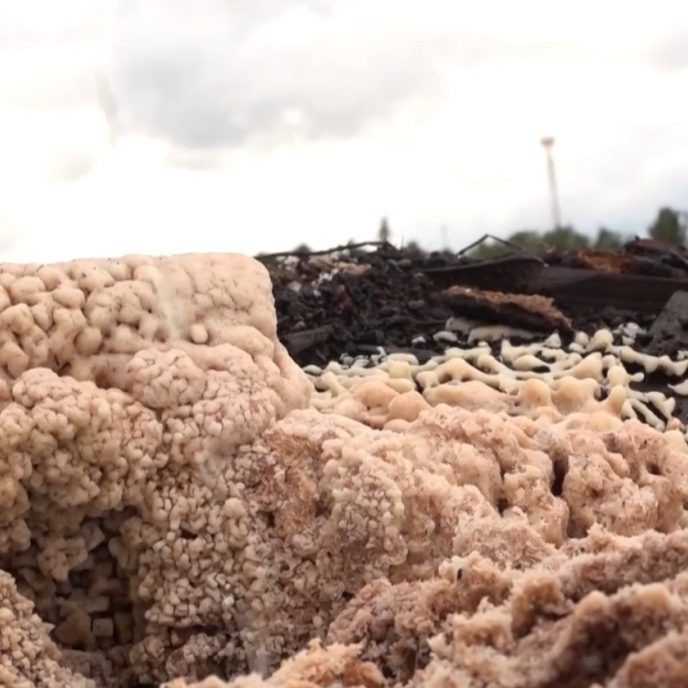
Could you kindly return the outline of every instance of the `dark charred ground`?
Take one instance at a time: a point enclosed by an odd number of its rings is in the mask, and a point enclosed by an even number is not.
[[[450,254],[419,254],[384,245],[372,250],[354,249],[323,256],[303,255],[277,259],[261,258],[271,273],[280,337],[295,360],[301,365],[322,365],[345,354],[354,356],[377,353],[380,346],[387,351],[401,350],[414,352],[422,359],[441,352],[452,344],[445,341],[436,342],[432,336],[443,330],[449,317],[465,317],[495,324],[522,326],[500,314],[481,313],[480,317],[446,301],[442,294],[448,279],[437,280],[434,271],[470,264]],[[567,302],[566,298],[554,298],[554,303],[572,323],[572,330],[592,333],[601,328],[614,328],[629,321],[649,329],[659,314],[645,309],[634,309],[605,302],[603,294],[595,303]],[[650,335],[640,334],[635,344],[638,348],[658,353],[666,353]],[[497,289],[504,271],[498,264],[493,270]],[[547,336],[553,331],[543,320],[543,327],[533,329]],[[563,342],[570,340],[571,332],[559,331]],[[459,346],[467,342],[462,334],[457,332]],[[483,282],[490,279],[489,265],[482,278]],[[678,344],[669,341],[669,349]],[[368,269],[357,275],[361,267]]]
[[[447,284],[462,284],[462,268],[475,264],[449,253],[422,254],[400,250],[386,243],[371,250],[355,248],[323,255],[292,255],[286,258],[261,257],[271,275],[278,319],[279,335],[292,356],[301,366],[326,364],[345,355],[355,356],[398,351],[414,353],[421,362],[453,345],[468,346],[466,336],[457,331],[458,342],[435,341],[434,334],[444,330],[449,317],[466,317],[487,323],[518,326],[502,313],[481,312],[481,318],[442,297]],[[602,283],[585,283],[578,289],[575,282],[554,298],[554,304],[571,323],[571,328],[558,330],[564,345],[568,344],[576,330],[592,334],[600,328],[614,329],[632,321],[648,331],[636,337],[633,348],[646,353],[675,355],[679,349],[688,349],[688,292],[672,291],[674,285],[653,282],[653,273],[661,269],[643,255],[640,275],[631,276],[632,284],[625,288],[624,273],[602,273]],[[496,289],[514,283],[527,292],[533,264],[517,258],[514,264],[488,264],[479,270],[477,280],[469,276],[467,284]],[[678,381],[659,373],[648,375],[638,389],[657,390],[677,399],[676,416],[688,424],[688,398],[676,396],[667,385]],[[646,293],[652,293],[654,298],[637,308],[629,307],[635,299],[632,289],[642,288],[643,270],[650,274]],[[550,256],[550,264],[568,267],[581,259],[568,256]],[[554,329],[543,321],[542,329],[528,328],[546,338]],[[619,300],[604,292],[604,286],[610,279],[612,292],[623,295]],[[516,281],[508,274],[515,266],[518,272]],[[578,299],[579,293],[588,294],[586,299]],[[512,343],[521,343],[518,337],[512,337]],[[688,290],[688,269],[685,276]]]

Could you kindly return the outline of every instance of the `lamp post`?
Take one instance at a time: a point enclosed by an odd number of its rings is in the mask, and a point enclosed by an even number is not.
[[[553,137],[543,137],[540,142],[544,146],[547,161],[547,165],[549,185],[553,229],[557,229],[562,226],[561,219],[561,212],[559,202],[557,184],[555,170],[555,166],[552,151],[555,140]]]

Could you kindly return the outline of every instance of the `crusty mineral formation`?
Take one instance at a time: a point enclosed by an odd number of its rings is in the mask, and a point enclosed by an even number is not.
[[[601,685],[616,688],[688,685],[688,451],[682,430],[667,423],[658,430],[620,412],[632,398],[621,352],[612,360],[604,334],[577,360],[562,357],[538,380],[534,350],[507,351],[519,364],[510,368],[478,351],[482,367],[451,355],[432,369],[410,371],[400,360],[380,377],[339,389],[336,375],[325,380],[333,398],[310,398],[314,388],[278,343],[268,275],[258,263],[241,257],[197,255],[168,259],[130,258],[49,266],[1,266],[0,378],[0,685],[110,687],[148,685],[312,688],[330,686],[574,687]],[[595,398],[602,381],[610,381],[607,399]]]
[[[251,530],[239,480],[232,482],[228,468],[240,473],[240,450],[293,409],[307,405],[310,391],[305,378],[278,343],[269,280],[261,265],[244,257],[207,255],[166,259],[128,258],[116,261],[84,261],[52,266],[1,266],[0,271],[0,396],[0,566],[15,576],[20,591],[34,602],[42,620],[54,625],[53,640],[68,650],[66,661],[96,670],[104,664],[82,654],[99,653],[107,659],[105,682],[130,675],[146,682],[181,674],[207,673],[220,669],[219,651],[229,653],[226,630],[238,627],[244,603],[258,594],[250,593],[264,546]]]

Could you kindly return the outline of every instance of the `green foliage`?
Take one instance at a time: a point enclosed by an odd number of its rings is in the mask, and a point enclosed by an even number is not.
[[[543,235],[542,241],[548,249],[555,249],[561,251],[572,251],[589,248],[590,244],[589,238],[585,235],[576,231],[573,227],[567,226],[554,229],[547,232]]]
[[[419,256],[423,255],[424,251],[416,240],[411,240],[406,244],[404,248],[405,248],[407,252],[413,255]]]
[[[497,258],[513,252],[509,247],[501,243],[485,241],[470,251],[466,255],[470,258],[480,260],[489,260]],[[526,234],[526,232],[522,232],[521,234]]]
[[[622,235],[607,228],[600,228],[594,242],[585,234],[576,231],[573,227],[565,226],[542,233],[531,230],[521,230],[508,237],[506,245],[496,242],[484,242],[467,254],[472,258],[484,260],[491,259],[513,253],[518,248],[525,252],[536,255],[542,255],[549,250],[563,252],[590,249],[601,251],[609,251],[621,249],[626,239]]]
[[[483,242],[465,254],[472,259],[485,260],[511,254],[518,250],[535,255],[542,255],[551,250],[559,252],[571,252],[583,249],[589,249],[597,251],[617,251],[622,249],[629,237],[601,225],[594,239],[578,231],[573,226],[564,226],[543,232],[532,230],[520,230],[509,236],[504,243],[492,240]],[[685,215],[669,207],[661,207],[658,212],[657,217],[648,229],[648,235],[652,238],[669,244],[683,246],[688,238],[688,228],[685,221]],[[390,242],[392,233],[387,218],[383,216],[377,234],[377,240],[384,242]],[[405,247],[408,252],[419,256],[425,253],[417,241],[411,240]],[[310,247],[302,242],[294,249],[295,253],[302,254],[310,252]],[[448,252],[448,249],[443,249],[440,253]],[[351,238],[349,244],[355,243]]]
[[[616,251],[622,248],[625,239],[618,233],[605,227],[600,227],[594,244],[594,249],[601,251]]]
[[[538,232],[530,230],[522,230],[514,233],[507,240],[508,242],[524,250],[537,253],[543,251],[543,238]],[[503,246],[503,250],[508,247]]]
[[[680,246],[685,245],[686,239],[686,227],[681,221],[679,213],[669,207],[661,207],[655,220],[648,229],[649,236],[656,240],[670,244]]]

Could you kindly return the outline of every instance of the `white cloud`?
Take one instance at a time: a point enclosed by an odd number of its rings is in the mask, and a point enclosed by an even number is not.
[[[684,86],[687,52],[682,48],[688,4],[663,0],[652,4],[515,2],[413,1],[251,0],[71,1],[68,6],[32,1],[0,8],[0,218],[15,242],[0,247],[5,258],[42,261],[79,255],[206,250],[258,251],[290,248],[302,241],[321,247],[356,238],[373,237],[381,215],[389,216],[396,236],[438,245],[444,224],[457,248],[484,232],[500,233],[548,224],[548,203],[541,135],[554,134],[564,219],[590,232],[602,224],[640,233],[662,203],[687,207],[688,135],[683,121],[688,101]]]
[[[430,93],[437,82],[431,51],[410,51],[409,41],[420,36],[405,26],[395,27],[392,14],[389,32],[344,4],[332,5],[333,12],[322,12],[322,5],[302,1],[293,3],[267,2],[257,4],[217,2],[195,4],[190,13],[188,4],[164,3],[140,3],[117,24],[117,55],[114,72],[114,90],[130,125],[189,147],[212,147],[241,144],[256,138],[262,140],[291,135],[296,128],[304,137],[352,136],[369,121],[387,115],[407,99]]]

